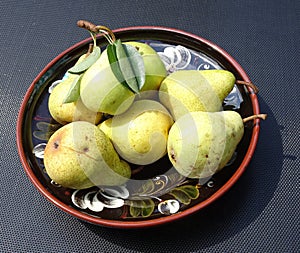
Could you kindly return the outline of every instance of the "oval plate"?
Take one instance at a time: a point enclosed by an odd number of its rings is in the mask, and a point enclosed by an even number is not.
[[[61,53],[46,66],[31,84],[24,98],[18,115],[17,132],[17,144],[21,161],[28,176],[36,188],[51,202],[66,212],[82,220],[99,225],[118,228],[137,228],[154,226],[180,219],[200,210],[214,201],[227,191],[238,179],[244,171],[252,157],[257,143],[259,132],[259,119],[245,125],[245,134],[238,146],[233,160],[221,171],[217,173],[207,181],[200,184],[198,181],[183,178],[172,169],[169,160],[165,157],[151,165],[135,168],[134,179],[142,179],[139,184],[132,188],[126,186],[110,188],[94,188],[78,191],[65,188],[53,183],[45,171],[41,154],[38,149],[44,146],[52,132],[61,126],[51,118],[48,109],[49,88],[53,82],[62,79],[67,70],[72,67],[79,57],[86,52],[91,39],[85,39]],[[250,81],[248,76],[239,64],[225,51],[211,42],[198,36],[179,30],[169,28],[168,27],[132,27],[113,30],[115,36],[123,41],[141,41],[149,44],[158,52],[165,63],[169,73],[181,69],[225,69],[231,71],[235,76],[237,80]],[[246,88],[242,86],[235,86],[234,91],[227,97],[224,107],[238,111],[244,117],[259,113],[259,106],[257,97],[251,88]],[[106,45],[106,40],[100,35],[97,39],[97,44],[103,49]]]

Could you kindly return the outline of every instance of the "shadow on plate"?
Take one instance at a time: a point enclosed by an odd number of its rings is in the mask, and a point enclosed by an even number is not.
[[[283,160],[283,150],[281,136],[281,126],[278,125],[270,108],[259,97],[261,111],[268,114],[268,119],[261,123],[260,135],[257,147],[252,161],[242,176],[234,186],[217,201],[204,209],[193,215],[178,221],[161,226],[142,230],[120,230],[108,228],[104,228],[83,222],[89,229],[99,236],[115,244],[128,249],[146,252],[190,252],[200,249],[206,248],[222,242],[239,233],[257,219],[272,198],[280,178]],[[270,165],[277,165],[271,168]]]

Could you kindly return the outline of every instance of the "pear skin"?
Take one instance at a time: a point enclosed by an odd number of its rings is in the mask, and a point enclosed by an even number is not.
[[[50,138],[46,146],[44,153],[44,163],[46,171],[50,178],[55,182],[67,188],[80,189],[88,188],[93,186],[108,185],[120,185],[124,183],[130,178],[131,172],[129,165],[120,159],[108,137],[96,126],[89,122],[77,121],[65,125],[56,131]]]
[[[67,103],[63,103],[65,98],[67,95],[74,79],[76,78],[74,74],[70,74],[68,78],[64,80],[56,86],[52,91],[49,97],[48,104],[49,111],[52,117],[59,123],[64,125],[70,122],[77,121],[87,121],[95,124],[99,123],[102,117],[102,113],[98,112],[94,112],[88,109],[82,102],[80,98],[75,102]]]
[[[244,126],[242,118],[237,112],[231,111],[223,111],[221,112],[193,112],[186,114],[177,120],[170,129],[167,148],[169,158],[175,169],[181,174],[190,178],[206,178],[210,177],[225,166],[231,158],[238,144],[242,139],[244,132]]]
[[[102,113],[96,113],[92,111],[85,107],[80,98],[75,102],[67,103],[63,103],[66,97],[73,82],[78,76],[74,74],[68,73],[67,78],[62,80],[52,91],[49,97],[48,104],[48,108],[51,115],[57,122],[63,125],[73,121],[87,121],[95,124],[99,123],[102,117]],[[78,60],[75,64],[76,65],[83,61],[87,54],[83,54]]]
[[[222,105],[223,101],[233,88],[235,82],[235,78],[233,74],[226,70],[181,70],[172,73],[163,80],[160,87],[159,94],[159,98],[161,102],[171,113],[175,120],[189,112],[200,111],[204,111],[213,112],[222,110]]]
[[[80,95],[84,105],[92,111],[105,113],[113,115],[119,114],[125,112],[130,106],[135,98],[134,93],[120,83],[116,78],[110,66],[107,53],[107,50],[104,50],[101,55],[99,59],[83,74],[81,82],[80,91]]]
[[[152,100],[143,100],[135,101],[129,109],[125,113],[113,117],[103,122],[98,127],[109,136],[113,143],[115,148],[120,156],[125,160],[133,164],[144,165],[152,163],[158,160],[167,153],[167,145],[168,131],[173,123],[173,119],[167,110],[159,102]]]

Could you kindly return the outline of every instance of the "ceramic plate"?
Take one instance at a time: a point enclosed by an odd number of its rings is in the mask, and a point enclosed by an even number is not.
[[[234,156],[225,168],[207,180],[202,182],[196,180],[185,178],[177,173],[170,163],[167,156],[150,165],[142,166],[136,166],[132,165],[134,184],[115,187],[93,188],[78,191],[62,187],[51,181],[45,170],[43,162],[43,149],[52,133],[61,126],[51,118],[48,109],[49,88],[57,81],[62,79],[66,72],[87,49],[91,39],[86,39],[67,49],[50,62],[34,80],[27,91],[20,109],[17,130],[18,149],[22,163],[28,176],[37,189],[51,202],[71,215],[88,222],[104,226],[120,228],[134,228],[154,226],[180,219],[200,210],[217,199],[235,183],[244,171],[254,152],[259,132],[259,119],[245,125],[245,133],[235,152]],[[225,69],[231,71],[238,80],[250,81],[247,75],[239,64],[226,52],[211,42],[200,37],[183,31],[160,27],[132,27],[115,30],[114,34],[123,41],[140,41],[150,44],[159,54],[164,62],[169,73],[183,69]],[[251,89],[236,85],[233,90],[225,100],[224,109],[236,110],[243,117],[259,113],[259,107],[256,95]],[[99,35],[96,43],[104,49],[107,41]]]

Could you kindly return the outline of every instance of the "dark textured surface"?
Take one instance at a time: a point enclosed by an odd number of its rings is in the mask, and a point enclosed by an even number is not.
[[[162,1],[15,1],[1,1],[0,16],[0,80],[0,174],[1,203],[0,222],[0,252],[299,252],[299,124],[299,83],[300,5],[298,1]],[[146,25],[154,25],[172,27],[190,32],[212,41],[224,49],[240,63],[254,83],[260,88],[259,97],[261,111],[269,115],[268,120],[261,123],[261,133],[255,154],[248,168],[237,184],[218,201],[204,210],[184,220],[160,227],[139,231],[118,230],[99,227],[80,221],[63,212],[51,204],[36,190],[28,179],[19,160],[15,139],[15,129],[18,111],[23,97],[31,82],[49,61],[73,44],[87,37],[86,32],[76,27],[77,19],[88,19],[95,23],[106,25],[113,29],[123,27]]]

